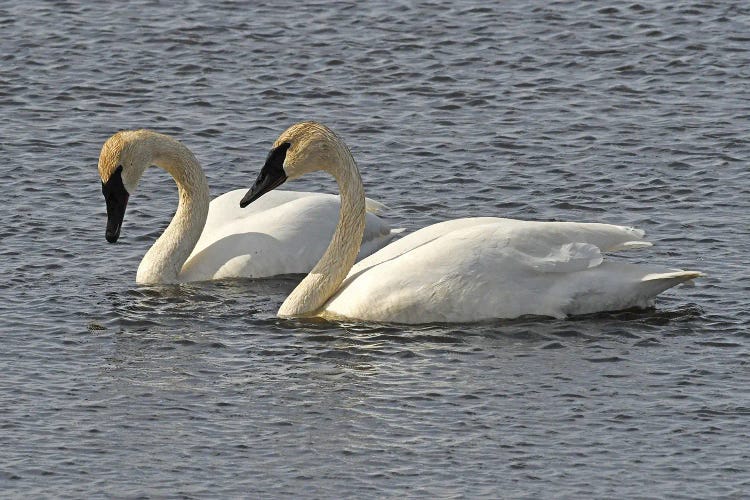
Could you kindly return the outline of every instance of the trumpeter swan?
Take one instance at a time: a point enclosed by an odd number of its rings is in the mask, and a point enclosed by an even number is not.
[[[386,246],[353,267],[365,226],[365,197],[360,175],[354,160],[344,142],[325,126],[312,122],[304,122],[292,126],[281,134],[254,184],[240,204],[244,207],[286,181],[320,169],[329,173],[336,179],[341,195],[341,207],[338,225],[328,247],[319,262],[285,300],[277,314],[282,317],[319,316],[326,318],[408,323],[443,322],[465,322],[495,318],[512,318],[524,315],[539,315],[556,317],[650,305],[657,294],[679,283],[701,276],[699,272],[617,262],[603,261],[602,252],[650,246],[643,238],[644,232],[634,228],[600,223],[538,222],[489,217],[468,218],[447,221],[424,228]]]
[[[108,216],[106,239],[113,244],[118,239],[129,196],[133,194],[145,169],[151,165],[162,167],[174,177],[179,190],[179,204],[172,221],[142,259],[135,278],[138,283],[168,283],[209,280],[230,277],[248,277],[255,278],[309,272],[323,253],[333,233],[340,203],[337,196],[329,194],[283,191],[251,211],[242,211],[237,205],[245,190],[232,190],[209,202],[209,190],[205,176],[197,160],[188,148],[174,138],[148,130],[119,131],[108,139],[102,147],[98,165]],[[395,232],[382,220],[368,212],[362,256],[368,255],[391,240]],[[384,207],[368,199],[369,206],[374,212]]]

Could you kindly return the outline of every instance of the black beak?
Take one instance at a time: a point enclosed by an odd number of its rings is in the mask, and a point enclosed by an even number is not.
[[[270,151],[265,163],[254,184],[240,202],[240,207],[244,208],[251,203],[259,198],[264,194],[276,188],[285,182],[287,178],[283,166],[287,151],[291,144],[289,143],[284,143]]]
[[[122,224],[127,206],[129,195],[123,184],[121,176],[122,167],[118,167],[107,182],[102,184],[102,192],[105,198],[108,219],[107,222],[105,235],[106,239],[109,243],[115,243],[119,237]]]

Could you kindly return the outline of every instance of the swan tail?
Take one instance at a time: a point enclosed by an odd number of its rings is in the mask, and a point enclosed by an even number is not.
[[[624,250],[638,249],[645,248],[653,246],[651,242],[641,240],[639,241],[627,241],[616,245],[607,249],[608,252],[612,252]]]
[[[574,292],[568,296],[564,306],[559,309],[566,314],[586,314],[595,312],[620,310],[635,307],[652,307],[656,297],[661,293],[679,284],[689,282],[694,279],[704,276],[702,272],[673,269],[652,270],[653,272],[644,271],[641,265],[609,262],[585,272],[586,276],[578,293]]]
[[[641,279],[640,286],[648,290],[653,290],[653,296],[681,283],[689,282],[696,278],[705,277],[704,273],[697,271],[674,270],[669,272],[648,274]]]
[[[398,228],[392,229],[386,226],[382,231],[376,234],[369,234],[367,232],[364,236],[357,259],[359,261],[377,251],[391,242],[398,237],[401,233],[405,231],[405,228]]]
[[[602,251],[609,252],[614,252],[626,250],[640,249],[654,246],[651,242],[644,240],[646,234],[644,230],[628,226],[617,226],[616,229],[620,231],[625,237],[622,241],[616,242],[605,248],[602,248]]]
[[[379,215],[389,210],[389,207],[382,203],[371,199],[366,197],[365,203],[365,207],[367,212],[377,215]]]
[[[636,285],[637,295],[651,302],[659,294],[673,287],[682,283],[691,283],[693,279],[704,276],[703,273],[696,271],[672,270],[667,272],[653,273],[645,275]]]

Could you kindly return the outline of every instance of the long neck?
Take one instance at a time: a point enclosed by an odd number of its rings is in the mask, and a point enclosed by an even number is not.
[[[278,312],[279,317],[288,317],[311,316],[318,312],[338,289],[356,260],[360,248],[365,226],[365,201],[364,190],[359,172],[348,148],[341,142],[336,155],[326,170],[330,172],[336,180],[340,193],[341,204],[338,222],[331,241],[322,257],[312,270],[292,292],[284,302]]]
[[[152,153],[152,163],[164,169],[172,175],[178,187],[179,201],[177,210],[170,224],[145,255],[139,266],[136,279],[137,283],[174,283],[179,281],[179,275],[183,265],[194,248],[203,230],[207,218],[209,203],[209,191],[205,176],[195,156],[181,143],[166,136],[154,133],[148,140]]]

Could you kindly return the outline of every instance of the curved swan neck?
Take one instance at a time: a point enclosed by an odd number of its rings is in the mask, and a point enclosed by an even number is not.
[[[279,317],[288,317],[311,316],[318,312],[338,289],[356,260],[363,237],[366,217],[364,189],[359,171],[349,150],[339,137],[333,136],[331,140],[335,147],[330,161],[324,169],[335,178],[340,192],[341,203],[338,222],[330,243],[320,260],[310,272],[285,300],[278,312]]]
[[[177,282],[182,267],[197,243],[203,230],[207,218],[209,203],[209,191],[206,178],[197,160],[190,150],[178,141],[162,134],[147,132],[144,138],[144,146],[151,152],[151,163],[169,172],[173,177],[178,187],[179,201],[177,210],[169,225],[145,255],[139,266],[136,279],[137,283],[172,283]]]

